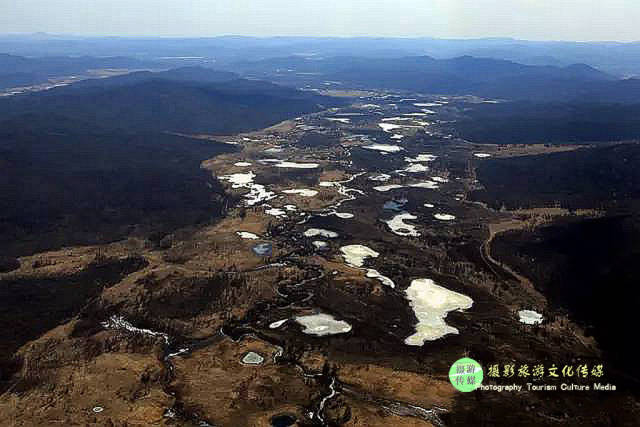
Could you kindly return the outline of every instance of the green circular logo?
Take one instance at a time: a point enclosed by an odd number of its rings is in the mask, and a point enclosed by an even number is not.
[[[483,371],[481,365],[471,358],[461,358],[452,365],[449,372],[449,379],[453,386],[458,390],[462,392],[469,392],[473,391],[480,386],[483,380]]]

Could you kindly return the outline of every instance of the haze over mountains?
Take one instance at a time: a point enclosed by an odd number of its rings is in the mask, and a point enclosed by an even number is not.
[[[374,58],[382,58],[426,55],[441,59],[467,55],[478,57],[512,60],[524,64],[566,66],[577,63],[585,63],[609,73],[621,76],[640,75],[640,43],[599,42],[531,41],[505,38],[464,39],[357,37],[353,38],[319,37],[274,37],[266,38],[235,36],[228,36],[205,38],[89,37],[41,34],[0,36],[0,52],[26,56],[126,56],[152,60],[177,58],[206,61],[219,66],[243,60],[257,60],[288,56],[292,54],[314,57],[355,56]]]

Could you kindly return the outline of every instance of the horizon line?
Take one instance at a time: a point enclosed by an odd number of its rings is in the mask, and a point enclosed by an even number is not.
[[[338,40],[361,39],[413,40],[471,41],[494,40],[500,40],[520,42],[549,43],[579,43],[604,44],[608,43],[625,44],[633,44],[640,43],[640,39],[632,40],[574,40],[552,39],[530,39],[507,36],[465,37],[440,37],[424,35],[410,35],[406,36],[398,35],[329,35],[325,36],[311,35],[256,35],[234,34],[206,35],[167,35],[133,34],[122,35],[108,34],[55,33],[49,32],[0,32],[0,37],[27,37],[31,36],[68,37],[89,39],[94,38],[135,39],[209,39],[232,38],[261,39],[334,39]]]

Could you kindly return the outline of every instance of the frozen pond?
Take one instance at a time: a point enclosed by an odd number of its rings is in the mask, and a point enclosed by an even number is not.
[[[383,205],[383,209],[386,210],[396,211],[399,212],[403,210],[404,206],[408,203],[408,199],[395,199],[393,200],[388,201]]]
[[[256,175],[251,171],[247,173],[238,173],[219,177],[220,180],[229,182],[232,184],[232,188],[248,188],[250,192],[243,196],[246,200],[247,206],[252,206],[264,201],[270,200],[276,197],[275,193],[266,190],[266,189],[263,185],[254,183],[253,181]]]
[[[327,118],[325,119],[332,122],[336,122],[344,124],[348,124],[350,123],[350,119],[346,118]]]
[[[375,258],[379,256],[379,253],[363,245],[348,245],[340,248],[346,263],[351,266],[358,267],[362,267],[365,259],[371,257]]]
[[[307,169],[311,169],[318,168],[320,164],[314,163],[299,163],[287,161],[285,161],[275,164],[276,167],[281,168],[288,168]]]
[[[287,190],[284,190],[283,193],[288,194],[299,195],[303,197],[313,197],[317,195],[319,191],[308,189],[291,189]]]
[[[405,344],[413,346],[422,346],[427,341],[436,340],[448,334],[457,334],[459,330],[446,324],[445,319],[449,311],[470,309],[473,304],[473,300],[467,296],[449,290],[436,284],[430,279],[414,279],[405,294],[418,320],[415,333],[405,339]]]
[[[395,216],[390,220],[384,221],[389,227],[393,233],[397,235],[404,236],[419,237],[420,235],[415,226],[404,222],[406,220],[416,220],[417,216],[405,212]]]
[[[449,214],[437,213],[438,214],[434,214],[434,217],[439,220],[444,221],[452,221],[456,219],[457,218],[453,215]]]
[[[436,189],[440,188],[439,187],[438,183],[431,181],[423,181],[425,182],[414,183],[409,185],[410,187],[417,188]]]
[[[303,233],[305,237],[315,237],[319,236],[327,238],[336,238],[339,236],[336,232],[324,229],[314,228],[310,228]]]
[[[371,278],[373,278],[380,281],[383,285],[388,286],[392,288],[395,288],[395,283],[389,278],[379,273],[377,270],[373,269],[367,269],[366,273],[366,277]]]
[[[265,210],[265,213],[269,215],[279,217],[286,216],[286,211],[279,208],[270,208]]]
[[[346,333],[350,332],[352,328],[347,322],[335,319],[334,317],[328,314],[319,313],[319,314],[300,316],[296,316],[295,321],[304,327],[303,333],[311,335],[322,336],[332,335]]]
[[[390,132],[396,129],[400,129],[404,127],[403,126],[390,123],[381,123],[377,124],[382,128],[382,130],[386,132]]]
[[[327,243],[323,241],[315,240],[317,241],[312,241],[312,245],[318,250],[323,250],[328,248],[328,243]]]
[[[415,173],[423,173],[428,171],[429,167],[425,165],[418,163],[414,163],[407,167],[407,168],[400,170],[400,172]]]
[[[241,363],[247,365],[261,365],[264,361],[264,357],[259,354],[255,352],[250,351],[242,358]]]
[[[239,231],[235,233],[243,239],[258,240],[259,238],[259,236],[253,233],[243,231]]]
[[[531,325],[541,324],[543,320],[543,316],[540,314],[532,310],[522,310],[518,312],[519,317],[519,321],[524,324]]]
[[[252,249],[255,254],[259,256],[267,257],[272,256],[273,252],[272,246],[271,243],[262,243],[255,245]]]
[[[430,102],[428,103],[414,103],[413,105],[417,107],[439,107],[443,105],[439,103]]]
[[[381,192],[387,192],[391,190],[403,188],[405,187],[403,185],[391,184],[390,185],[386,185],[373,187],[374,190]]]
[[[404,160],[407,162],[412,163],[426,162],[430,162],[434,161],[437,157],[437,156],[430,154],[418,154],[415,158],[407,157],[406,156]]]
[[[276,329],[280,327],[286,323],[289,319],[281,319],[283,320],[276,321],[271,323],[269,326],[270,329]]]
[[[350,213],[342,212],[335,212],[334,215],[342,219],[350,219],[354,218],[354,214]]]
[[[364,149],[379,151],[389,153],[393,153],[397,152],[402,151],[405,149],[396,145],[380,144],[371,144],[373,145],[363,146]]]
[[[386,174],[382,173],[384,174],[373,175],[368,177],[370,178],[367,179],[374,181],[383,182],[388,180],[392,177],[390,175]]]
[[[242,167],[247,167],[252,165],[252,163],[246,162],[238,162],[233,164],[235,165],[233,166]]]
[[[240,188],[247,187],[252,184],[255,177],[255,175],[252,171],[247,173],[239,173],[228,175],[220,176],[219,179],[232,183],[232,188]]]
[[[446,183],[450,181],[448,179],[443,177],[435,176],[436,177],[432,177],[431,180],[437,182],[442,183]]]

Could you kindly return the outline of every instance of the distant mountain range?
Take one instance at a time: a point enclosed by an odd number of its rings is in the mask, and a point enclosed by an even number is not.
[[[127,132],[161,132],[166,131],[226,134],[262,128],[295,116],[321,110],[320,104],[333,103],[337,100],[265,82],[241,79],[232,73],[215,71],[203,68],[191,67],[156,73],[142,72],[104,79],[90,79],[68,86],[27,95],[7,97],[0,100],[0,118],[5,120],[27,115],[46,116],[55,115],[65,117],[88,129],[116,129]]]
[[[291,56],[253,62],[247,61],[235,64],[232,68],[239,72],[282,82],[291,81],[299,85],[303,84],[320,85],[328,81],[343,87],[386,88],[418,92],[457,95],[472,94],[485,97],[549,102],[586,101],[635,103],[640,97],[640,79],[620,79],[584,64],[575,64],[565,67],[524,65],[510,61],[466,56],[449,59],[436,59],[429,56],[393,58],[339,57],[320,59]]]
[[[96,56],[103,57],[124,56],[170,63],[167,68],[181,65],[214,65],[218,68],[242,60],[254,61],[292,55],[317,58],[356,56],[370,58],[394,58],[426,55],[439,59],[446,59],[469,55],[475,57],[510,60],[527,65],[550,65],[562,67],[577,63],[584,63],[619,77],[640,75],[640,43],[544,41],[530,41],[507,38],[459,39],[360,37],[350,38],[324,37],[272,37],[264,38],[237,36],[229,36],[206,38],[167,38],[85,37],[62,35],[35,34],[19,36],[0,36],[0,51],[23,56]]]
[[[160,68],[159,64],[128,57],[113,57],[99,58],[87,56],[79,57],[51,57],[29,58],[6,54],[0,54],[0,89],[13,87],[34,85],[46,82],[52,78],[57,78],[86,73],[90,70],[111,69],[121,69],[132,70],[137,69]]]

